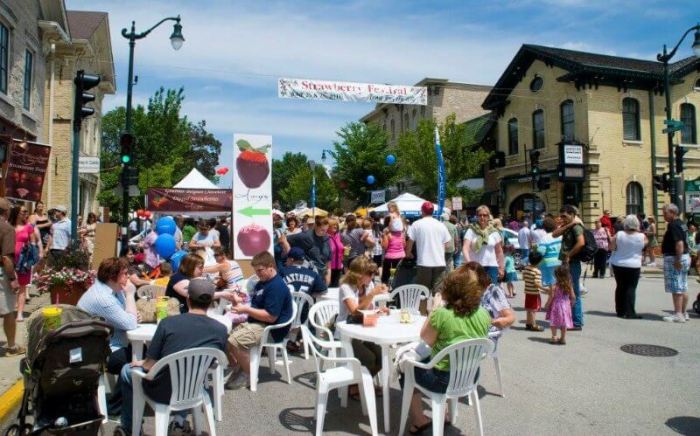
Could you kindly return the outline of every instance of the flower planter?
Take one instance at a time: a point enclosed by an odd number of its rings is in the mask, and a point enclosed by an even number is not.
[[[63,304],[76,305],[81,297],[88,288],[83,285],[78,285],[71,288],[66,285],[54,285],[49,289],[52,304]]]

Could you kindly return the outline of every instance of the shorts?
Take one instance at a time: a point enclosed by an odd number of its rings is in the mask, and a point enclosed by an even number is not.
[[[515,282],[518,281],[518,277],[517,272],[508,272],[510,273],[506,273],[505,280],[503,280],[507,283]]]
[[[541,308],[541,298],[539,294],[531,294],[525,293],[525,311],[539,311]]]
[[[542,274],[541,281],[543,286],[551,286],[555,284],[554,270],[558,267],[554,266],[544,266],[540,265],[539,268]]]
[[[4,276],[0,276],[0,317],[15,312],[16,300],[16,294],[12,289],[9,283]]]
[[[237,348],[242,349],[249,350],[253,347],[260,344],[265,325],[257,323],[245,322],[235,327],[229,337],[228,340],[231,345]]]
[[[684,254],[681,259],[681,271],[676,270],[674,266],[675,260],[675,256],[664,256],[664,279],[665,291],[668,293],[684,293],[688,291],[687,279],[690,266],[690,258],[688,254]]]

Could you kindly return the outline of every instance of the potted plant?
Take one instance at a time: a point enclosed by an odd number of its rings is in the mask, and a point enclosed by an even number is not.
[[[46,258],[45,267],[38,273],[37,282],[37,290],[42,293],[50,292],[52,304],[65,304],[76,305],[83,293],[95,282],[95,272],[89,269],[90,255],[85,249],[81,248],[79,244],[73,244],[61,254],[49,254]]]

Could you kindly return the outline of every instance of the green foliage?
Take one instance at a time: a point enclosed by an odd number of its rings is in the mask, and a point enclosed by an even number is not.
[[[296,153],[286,152],[280,160],[273,158],[272,165],[272,192],[273,198],[279,202],[283,210],[289,210],[294,208],[296,202],[302,199],[308,200],[308,192],[306,196],[298,197],[293,196],[288,197],[283,193],[283,189],[288,186],[289,182],[294,176],[298,172],[303,168],[308,168],[308,158],[302,153]]]
[[[306,201],[309,206],[311,206],[312,170],[308,164],[299,168],[295,174],[289,180],[285,187],[281,191],[279,196],[292,206],[285,209],[292,209],[297,201],[302,200]],[[339,202],[338,192],[333,182],[327,175],[325,170],[321,165],[317,165],[313,170],[316,176],[316,206],[326,210],[331,210],[337,206]]]

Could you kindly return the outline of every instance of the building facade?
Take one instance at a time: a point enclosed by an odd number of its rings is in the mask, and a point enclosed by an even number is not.
[[[667,171],[668,157],[667,137],[664,133],[665,108],[662,63],[531,45],[523,45],[483,103],[483,108],[493,111],[497,151],[505,154],[505,166],[486,170],[486,201],[500,212],[514,216],[545,211],[557,214],[562,204],[574,204],[580,208],[583,220],[590,226],[606,209],[617,215],[636,213],[658,216],[667,196],[654,188],[653,176]],[[675,143],[697,144],[698,109],[700,105],[700,59],[687,58],[670,65],[672,116],[687,123],[685,129],[675,135]],[[581,145],[583,163],[575,173],[583,180],[568,180],[563,171],[563,146]],[[700,178],[700,151],[691,150],[685,157],[684,180]],[[539,184],[533,183],[532,158],[537,158]]]

